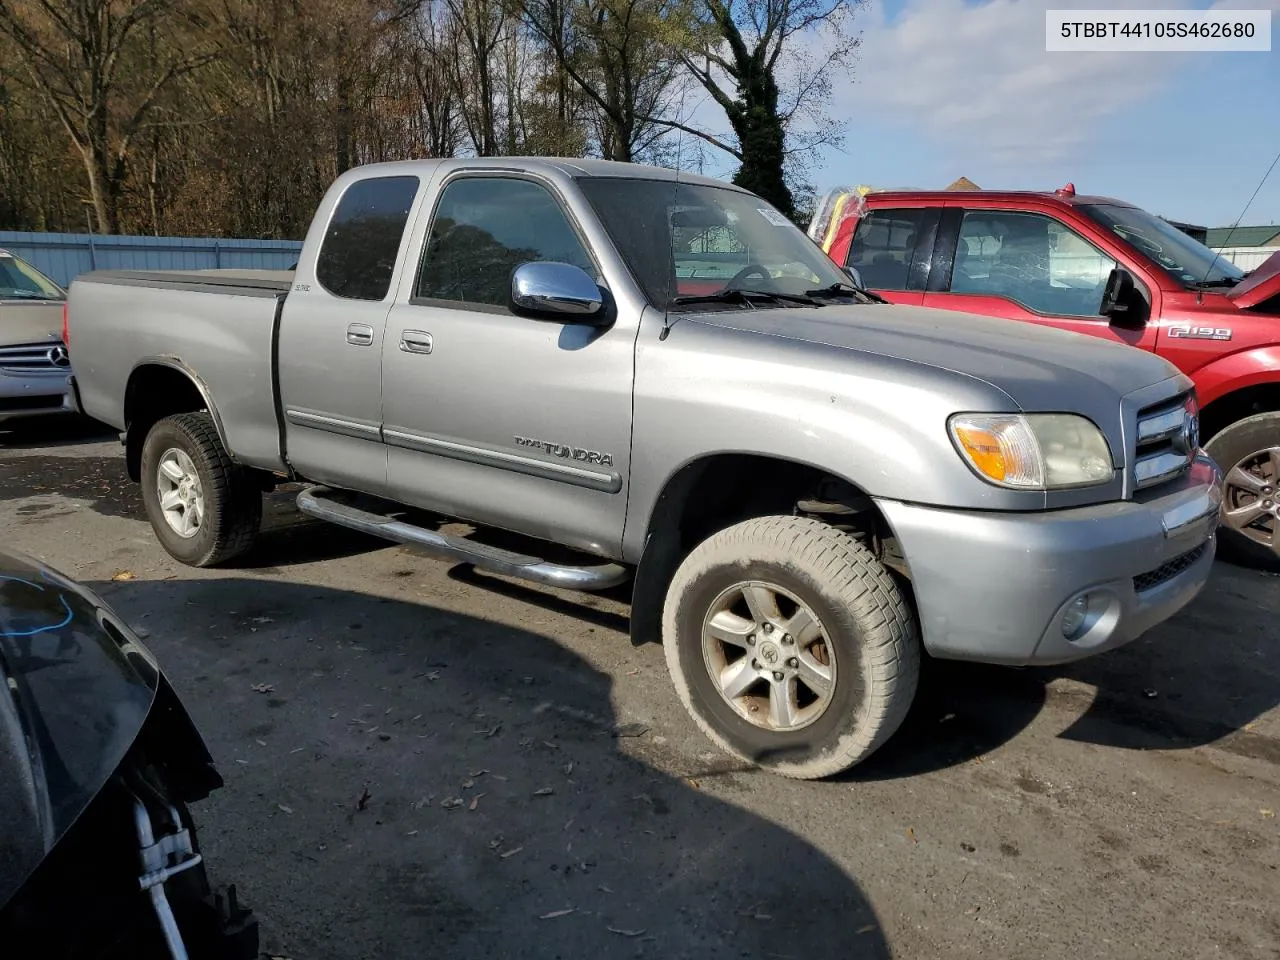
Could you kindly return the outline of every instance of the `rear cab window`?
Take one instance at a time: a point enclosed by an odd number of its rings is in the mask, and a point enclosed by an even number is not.
[[[871,208],[860,218],[850,244],[847,265],[856,268],[867,288],[896,291],[924,288],[927,273],[929,249],[932,245],[939,213],[937,208],[919,207],[905,208]]]
[[[327,292],[339,298],[366,301],[382,301],[388,294],[406,224],[420,184],[418,176],[386,176],[358,180],[346,189],[335,208],[319,250],[316,267],[316,280]]]

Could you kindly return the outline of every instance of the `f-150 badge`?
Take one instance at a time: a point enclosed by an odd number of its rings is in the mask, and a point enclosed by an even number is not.
[[[1176,324],[1167,327],[1167,334],[1170,338],[1179,339],[1193,339],[1223,341],[1232,340],[1233,332],[1231,328],[1219,327],[1197,326],[1185,324]]]
[[[614,461],[612,455],[564,444],[560,444],[516,435],[514,439],[519,446],[542,448],[549,454],[566,459],[571,459],[586,463],[608,466],[613,466]]]

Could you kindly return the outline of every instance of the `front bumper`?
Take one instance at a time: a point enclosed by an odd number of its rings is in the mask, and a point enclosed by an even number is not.
[[[81,413],[73,377],[69,371],[53,373],[42,371],[17,375],[0,371],[0,421],[14,418],[58,414],[74,414]]]
[[[1176,613],[1197,595],[1208,579],[1216,548],[1215,534],[1221,503],[1221,472],[1209,458],[1196,459],[1189,484],[1179,491],[1147,502],[1123,501],[1082,508],[1036,513],[956,511],[883,500],[877,502],[897,537],[910,570],[926,650],[935,657],[1017,665],[1065,663],[1124,645]],[[1074,640],[1063,634],[1062,619],[1072,601],[1086,591],[1092,593],[1085,628]]]

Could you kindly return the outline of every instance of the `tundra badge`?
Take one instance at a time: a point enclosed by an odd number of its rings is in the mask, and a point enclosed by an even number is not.
[[[515,442],[520,446],[541,448],[549,454],[563,458],[576,460],[582,462],[606,466],[612,466],[614,462],[612,455],[564,444],[560,444],[516,435]]]

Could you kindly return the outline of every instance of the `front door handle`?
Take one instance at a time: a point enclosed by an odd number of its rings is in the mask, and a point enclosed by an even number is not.
[[[370,325],[359,323],[351,323],[347,328],[346,335],[346,339],[349,344],[363,346],[367,346],[373,344],[374,333],[373,329]]]
[[[431,334],[423,331],[415,330],[404,330],[401,335],[399,346],[402,351],[426,354],[432,353],[433,339]]]

